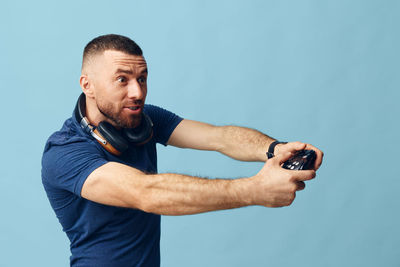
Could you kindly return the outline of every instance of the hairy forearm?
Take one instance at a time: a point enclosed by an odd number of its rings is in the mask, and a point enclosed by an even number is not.
[[[232,180],[226,179],[208,179],[179,174],[170,173],[156,174],[146,174],[139,170],[126,165],[115,162],[110,162],[98,168],[89,175],[83,186],[81,194],[83,197],[96,202],[108,205],[139,209],[151,213],[167,215],[180,215],[200,213],[215,210],[228,209],[251,205],[253,200],[252,190],[254,183],[252,178],[241,178]]]
[[[243,161],[266,161],[266,153],[269,146],[275,139],[258,131],[253,129],[235,126],[220,126],[222,144],[218,151],[232,158]]]
[[[143,184],[142,196],[145,201],[141,209],[153,213],[167,215],[178,215],[195,214],[210,211],[236,208],[250,205],[251,201],[245,192],[248,192],[249,178],[244,178],[232,180],[226,179],[207,179],[179,174],[167,173],[162,174],[146,175],[145,180],[147,181]]]

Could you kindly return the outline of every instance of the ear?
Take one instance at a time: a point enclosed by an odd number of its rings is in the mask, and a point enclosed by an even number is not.
[[[82,74],[79,80],[80,86],[83,92],[85,93],[86,97],[93,98],[94,96],[93,87],[92,89],[92,84],[90,82],[88,75],[84,74]]]

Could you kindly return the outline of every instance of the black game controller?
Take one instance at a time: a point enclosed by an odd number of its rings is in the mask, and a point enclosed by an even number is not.
[[[284,162],[282,167],[286,169],[293,170],[309,170],[313,168],[316,157],[316,155],[315,151],[311,150],[303,150],[299,151],[292,157],[288,160]]]

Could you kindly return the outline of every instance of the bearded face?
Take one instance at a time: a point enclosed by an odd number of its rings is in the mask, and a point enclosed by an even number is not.
[[[101,113],[105,117],[109,120],[109,122],[118,128],[134,128],[140,125],[141,120],[142,116],[142,109],[139,114],[127,114],[123,113],[123,109],[117,107],[117,105],[110,102],[97,100],[96,103],[98,109]],[[142,101],[140,100],[136,100],[135,103],[138,106],[143,106]],[[134,111],[139,109],[136,107],[132,107],[134,108],[129,108]]]
[[[86,94],[90,98],[87,98],[87,103],[92,111],[89,115],[91,116],[90,121],[96,125],[101,121],[107,121],[118,128],[134,128],[140,125],[145,101],[147,94],[147,66],[146,62],[142,56],[131,55],[120,51],[106,50],[104,53],[94,58],[86,67],[90,81]],[[87,76],[82,75],[84,82]],[[82,87],[86,89],[84,84]]]

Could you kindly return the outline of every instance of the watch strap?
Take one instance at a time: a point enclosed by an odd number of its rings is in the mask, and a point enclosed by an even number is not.
[[[281,142],[276,140],[270,144],[268,150],[267,154],[266,152],[268,159],[269,159],[273,157],[274,157],[274,150],[276,145],[281,144],[285,144],[288,142]]]

